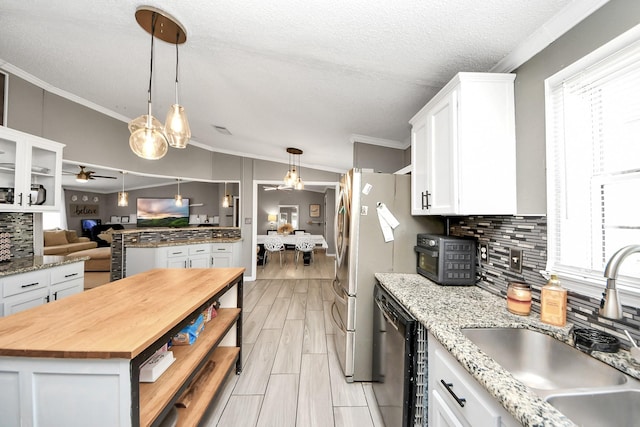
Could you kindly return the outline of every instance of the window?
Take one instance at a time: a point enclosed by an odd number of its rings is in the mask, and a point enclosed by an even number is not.
[[[633,29],[548,79],[545,83],[546,89],[548,237],[548,270],[557,272],[570,289],[599,298],[606,283],[603,274],[607,261],[621,247],[631,244],[640,244],[640,27]],[[618,281],[623,303],[637,305],[640,300],[640,254],[627,258],[620,268]]]

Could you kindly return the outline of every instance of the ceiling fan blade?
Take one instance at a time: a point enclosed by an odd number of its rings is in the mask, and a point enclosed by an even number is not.
[[[279,189],[276,187],[264,187],[264,191],[273,191]]]
[[[92,174],[91,177],[91,179],[96,178],[100,178],[113,179],[117,179],[117,177],[109,176],[96,175]]]

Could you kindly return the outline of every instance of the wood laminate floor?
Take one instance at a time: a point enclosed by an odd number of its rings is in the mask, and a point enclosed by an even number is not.
[[[333,257],[325,257],[321,251],[310,266],[294,265],[289,257],[289,264],[280,269],[278,262],[270,262],[265,269],[258,268],[258,280],[245,283],[243,330],[243,373],[229,377],[216,403],[207,414],[202,425],[210,427],[222,426],[247,427],[256,426],[291,427],[332,426],[384,426],[369,382],[346,383],[336,353],[330,316],[333,293],[330,287],[333,276]]]

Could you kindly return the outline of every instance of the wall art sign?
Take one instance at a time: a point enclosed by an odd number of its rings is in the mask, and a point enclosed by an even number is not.
[[[91,216],[99,216],[99,205],[95,204],[69,204],[69,210],[70,216],[74,217]]]

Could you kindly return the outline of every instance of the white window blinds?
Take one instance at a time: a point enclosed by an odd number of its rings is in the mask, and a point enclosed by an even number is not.
[[[640,244],[640,41],[634,41],[621,48],[615,45],[615,52],[602,49],[546,80],[547,96],[547,124],[548,260],[548,268],[575,282],[604,283],[603,272],[608,260],[617,249],[630,244]],[[619,274],[626,276],[619,282],[640,295],[640,256],[629,257],[623,264]]]

